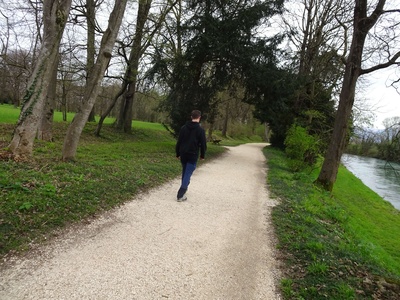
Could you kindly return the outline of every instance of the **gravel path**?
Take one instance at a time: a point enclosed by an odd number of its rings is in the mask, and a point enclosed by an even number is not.
[[[219,159],[200,166],[193,174],[191,184],[187,193],[188,201],[179,203],[175,199],[179,183],[177,179],[139,196],[120,208],[105,214],[91,223],[67,232],[47,246],[40,249],[30,258],[18,259],[3,266],[0,272],[0,300],[31,299],[184,299],[280,299],[276,286],[279,279],[278,263],[275,257],[273,230],[270,220],[270,210],[275,203],[268,198],[265,183],[265,160],[261,150],[266,145],[260,143],[232,147]]]

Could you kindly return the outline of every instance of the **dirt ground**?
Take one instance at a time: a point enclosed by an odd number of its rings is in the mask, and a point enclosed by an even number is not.
[[[187,193],[188,201],[177,203],[176,194],[180,182],[179,178],[139,196],[114,211],[106,213],[89,224],[79,226],[64,233],[47,245],[35,250],[35,254],[9,261],[2,266],[0,273],[0,300],[31,299],[223,299],[281,299],[277,289],[280,275],[276,253],[273,229],[270,220],[271,209],[276,203],[269,199],[265,180],[266,176],[265,159],[261,149],[266,145],[261,143],[231,147],[221,158],[202,165],[195,170]]]

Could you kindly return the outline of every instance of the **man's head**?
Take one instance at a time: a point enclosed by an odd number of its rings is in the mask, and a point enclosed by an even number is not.
[[[198,110],[193,110],[191,113],[191,117],[192,121],[199,121],[201,117],[201,112]]]

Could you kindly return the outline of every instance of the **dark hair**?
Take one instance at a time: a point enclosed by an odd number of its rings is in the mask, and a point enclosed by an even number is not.
[[[191,118],[193,119],[197,119],[201,117],[201,112],[198,110],[193,110],[191,113]]]

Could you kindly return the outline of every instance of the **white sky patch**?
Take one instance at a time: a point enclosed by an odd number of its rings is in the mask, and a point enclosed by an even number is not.
[[[365,94],[367,98],[371,104],[375,109],[375,113],[377,118],[374,124],[374,128],[384,128],[382,123],[384,119],[392,117],[400,117],[400,96],[399,92],[393,87],[389,86],[392,81],[396,78],[396,74],[394,68],[389,68],[389,69],[377,71],[368,75],[367,80],[368,78],[369,83],[366,87]]]

